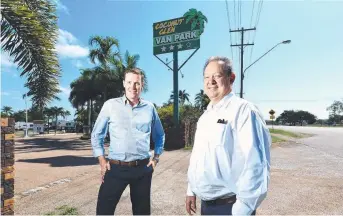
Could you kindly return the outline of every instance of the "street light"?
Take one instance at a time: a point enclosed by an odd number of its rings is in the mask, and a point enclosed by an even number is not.
[[[285,40],[283,41],[278,43],[264,54],[256,60],[245,69],[243,73],[243,79],[244,77],[245,71],[253,65],[262,58],[275,48],[279,45],[282,44],[287,44],[291,43],[291,40]]]

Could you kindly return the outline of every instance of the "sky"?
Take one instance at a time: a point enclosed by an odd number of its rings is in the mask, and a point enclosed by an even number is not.
[[[342,26],[343,14],[343,1],[312,1],[308,0],[298,1],[245,1],[240,4],[236,1],[225,1],[166,1],[68,0],[54,0],[58,6],[58,16],[59,38],[56,47],[62,71],[60,82],[60,101],[53,101],[49,106],[61,106],[73,113],[75,112],[68,100],[70,89],[70,83],[80,75],[80,69],[93,67],[88,58],[89,48],[88,42],[90,37],[95,35],[116,37],[119,41],[121,53],[127,50],[132,54],[140,54],[138,66],[146,71],[149,90],[141,97],[159,105],[167,102],[173,89],[173,73],[153,55],[153,23],[180,17],[191,8],[199,10],[209,19],[201,36],[201,47],[179,72],[179,89],[187,91],[193,104],[195,95],[203,88],[202,70],[206,59],[212,56],[226,56],[233,60],[234,71],[237,75],[233,90],[239,95],[240,77],[239,48],[229,46],[240,42],[240,33],[230,33],[230,29],[257,27],[255,31],[247,31],[244,35],[244,43],[255,43],[244,48],[244,69],[275,45],[284,40],[291,40],[291,44],[281,44],[248,69],[244,81],[244,98],[256,104],[266,119],[269,119],[269,109],[275,110],[277,116],[285,110],[303,110],[311,112],[319,118],[328,118],[329,113],[325,110],[335,100],[343,100],[343,71],[341,65],[343,61],[343,30]],[[25,102],[21,97],[27,90],[24,86],[27,77],[20,77],[20,72],[6,53],[1,52],[1,107],[5,105],[10,106],[16,111],[25,108]],[[179,52],[179,66],[183,63],[193,51]],[[172,60],[172,53],[158,56],[163,59]]]

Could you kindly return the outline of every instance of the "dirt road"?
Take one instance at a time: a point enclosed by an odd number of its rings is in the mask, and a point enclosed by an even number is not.
[[[16,198],[15,213],[20,215],[33,214],[44,214],[59,206],[66,205],[77,208],[80,214],[95,215],[96,200],[100,182],[97,161],[93,158],[89,142],[79,140],[77,136],[63,136],[52,136],[27,140],[17,140],[16,145],[16,174],[15,191]],[[293,143],[285,143],[277,145],[272,148],[272,168],[270,190],[267,198],[256,213],[260,214],[343,214],[343,168],[343,152],[332,154],[309,145],[308,140],[312,137]],[[186,188],[186,174],[191,151],[179,150],[163,153],[161,161],[154,173],[152,189],[152,215],[185,215],[184,202]],[[124,193],[115,214],[131,214],[131,206],[128,188]],[[198,205],[198,213],[200,213],[200,206]],[[324,135],[317,134],[319,138]]]

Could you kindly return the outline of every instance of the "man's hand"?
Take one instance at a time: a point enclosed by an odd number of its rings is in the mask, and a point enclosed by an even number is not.
[[[196,213],[196,197],[194,196],[186,196],[186,210],[190,216],[191,214],[192,216],[192,212],[195,213]]]
[[[147,165],[147,167],[152,166],[153,170],[154,170],[157,164],[157,162],[153,159],[151,159]]]
[[[107,170],[110,170],[110,166],[109,162],[107,162],[105,158],[103,157],[105,156],[99,156],[99,162],[101,170],[101,182],[104,183],[104,177]]]

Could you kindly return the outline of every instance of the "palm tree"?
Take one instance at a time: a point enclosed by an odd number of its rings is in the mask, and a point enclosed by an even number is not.
[[[67,116],[70,116],[71,114],[69,110],[65,110],[64,113],[64,117],[66,121]]]
[[[208,22],[207,18],[201,13],[203,12],[198,11],[195,9],[190,9],[189,11],[184,14],[184,16],[186,19],[186,24],[191,23],[191,30],[192,30],[198,26],[199,26],[200,30],[200,34],[202,34],[204,30],[204,25],[205,21]]]
[[[89,55],[91,62],[95,63],[96,58],[102,65],[107,65],[109,58],[114,57],[120,58],[119,49],[119,41],[113,37],[108,37],[94,36],[90,38],[89,42],[90,46],[95,46],[95,48],[90,50],[90,54]],[[119,50],[115,52],[113,54],[112,49],[113,45],[114,46]]]
[[[57,130],[57,125],[58,117],[60,116],[64,117],[64,114],[65,112],[63,107],[57,107],[55,106],[50,108],[52,113],[55,118],[55,135]]]
[[[182,107],[185,103],[185,101],[189,102],[189,94],[185,92],[187,91],[184,90],[179,90],[179,96],[178,94],[179,99],[179,102]],[[173,101],[174,99],[174,93],[172,92],[170,96],[170,101]]]
[[[96,71],[91,69],[86,69],[82,70],[81,76],[70,84],[71,90],[70,94],[69,99],[73,107],[79,109],[79,107],[83,107],[86,103],[87,105],[88,117],[88,125],[91,126],[92,122],[93,102],[97,97],[103,93],[99,89],[99,87],[100,83],[96,81],[97,76]],[[89,131],[87,132],[90,132],[90,128]]]
[[[50,108],[45,108],[44,110],[44,114],[47,118],[48,126],[48,134],[50,131],[50,121],[51,117],[54,117],[54,114],[52,109]]]
[[[196,94],[195,101],[195,105],[201,109],[199,110],[203,110],[202,111],[206,109],[207,105],[210,103],[210,99],[208,97],[204,92],[204,90],[200,90],[200,92]]]
[[[4,114],[4,115],[8,116],[12,116],[13,115],[13,111],[12,107],[8,106],[3,106],[2,111]]]
[[[124,57],[124,59],[121,58],[119,59],[115,57],[111,57],[109,60],[109,61],[111,65],[114,69],[114,75],[118,77],[120,81],[124,80],[124,74],[126,70],[132,69],[137,67],[140,56],[137,54],[132,55],[128,52],[130,51],[126,51]],[[147,92],[148,90],[148,82],[146,74],[144,70],[142,70],[143,74],[143,84],[144,82],[143,88],[143,92]],[[120,88],[121,86],[121,91],[124,92],[124,88],[121,83]]]
[[[42,112],[45,105],[55,99],[59,99],[56,95],[60,92],[59,87],[60,68],[55,48],[58,34],[57,18],[56,13],[56,6],[53,1],[39,0],[3,0],[1,3],[1,40],[2,50],[9,53],[18,67],[22,69],[21,76],[26,75],[28,79],[24,86],[29,88],[28,96],[32,96],[33,105],[39,108]]]

